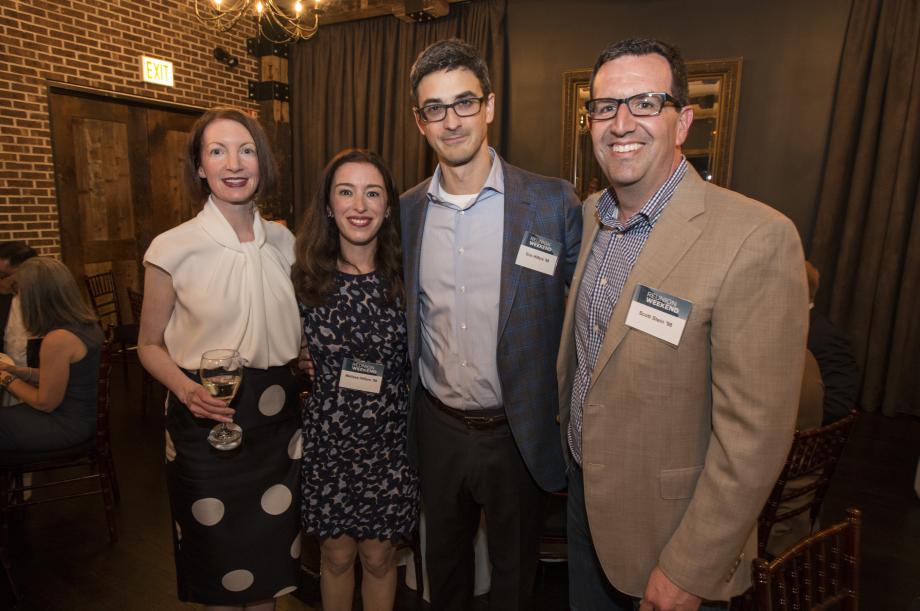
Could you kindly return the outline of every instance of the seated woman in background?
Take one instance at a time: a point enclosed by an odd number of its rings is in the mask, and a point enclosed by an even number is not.
[[[821,426],[825,391],[818,362],[812,353],[806,349],[805,365],[801,389],[796,426],[796,430],[804,432]],[[813,525],[810,511],[806,511],[789,519],[774,523],[765,549],[771,558],[779,555],[790,547],[811,534]],[[776,514],[782,514],[802,507],[814,501],[815,492],[780,503]],[[812,484],[816,481],[817,475],[806,475],[786,482],[784,491],[788,493]]]
[[[0,362],[0,386],[22,403],[0,409],[0,452],[43,451],[62,449],[79,444],[91,438],[95,434],[97,389],[100,354],[104,336],[94,313],[81,294],[72,275],[66,266],[54,259],[38,257],[24,261],[17,273],[23,324],[29,336],[42,338],[39,350],[39,368],[19,367]]]
[[[405,538],[414,530],[418,512],[418,482],[407,456],[408,358],[399,233],[398,194],[390,173],[378,155],[366,150],[345,150],[332,159],[324,171],[321,187],[305,212],[295,246],[294,286],[301,301],[307,347],[316,371],[313,388],[304,412],[303,491],[303,522],[306,532],[321,539],[321,601],[325,611],[349,611],[352,607],[355,559],[359,557],[363,567],[362,598],[364,611],[392,610],[396,589],[395,542]]]

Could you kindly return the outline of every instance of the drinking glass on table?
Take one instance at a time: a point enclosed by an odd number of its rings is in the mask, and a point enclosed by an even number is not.
[[[204,352],[201,358],[200,369],[201,384],[213,397],[224,400],[229,404],[235,396],[241,383],[243,370],[242,361],[238,352],[232,349],[216,349]],[[242,442],[242,428],[235,423],[226,423],[222,422],[212,428],[208,436],[209,443],[218,450],[231,450],[237,448]]]

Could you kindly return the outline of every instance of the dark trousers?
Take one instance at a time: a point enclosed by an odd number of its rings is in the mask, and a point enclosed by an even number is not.
[[[488,430],[473,430],[433,405],[424,390],[420,388],[416,396],[418,455],[422,502],[427,524],[427,560],[431,597],[431,608],[435,611],[465,611],[471,608],[474,584],[473,539],[480,520],[480,511],[484,512],[487,530],[489,556],[492,567],[490,609],[497,611],[523,611],[529,607],[538,558],[539,539],[546,496],[529,474],[507,424]]]
[[[639,607],[639,600],[617,590],[607,579],[596,553],[592,540],[585,507],[583,474],[580,468],[574,466],[569,473],[568,482],[567,525],[570,611],[632,611]],[[700,611],[727,611],[728,607],[726,603],[715,603],[705,602],[699,607]]]

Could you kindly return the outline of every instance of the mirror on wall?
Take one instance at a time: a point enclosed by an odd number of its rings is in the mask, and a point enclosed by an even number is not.
[[[690,102],[694,112],[694,120],[683,150],[688,160],[705,179],[724,187],[730,187],[733,152],[740,88],[742,58],[687,61]],[[584,103],[590,98],[589,86],[591,69],[565,71],[563,78],[562,176],[571,181],[582,199],[607,185],[606,178],[595,160]]]

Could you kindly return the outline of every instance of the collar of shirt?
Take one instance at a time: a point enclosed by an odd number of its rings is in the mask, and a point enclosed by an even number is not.
[[[492,163],[489,174],[478,195],[466,207],[462,208],[445,200],[441,193],[442,189],[441,184],[441,171],[440,164],[437,166],[430,182],[427,194],[430,202],[436,204],[456,209],[467,209],[473,206],[484,198],[484,194],[491,192],[504,194],[504,181],[502,165],[499,157],[493,148],[489,147],[488,149]]]
[[[608,187],[598,200],[597,208],[599,217],[604,226],[625,232],[641,223],[646,223],[653,228],[660,215],[670,200],[678,185],[687,172],[687,158],[683,156],[678,166],[665,182],[640,210],[625,223],[619,223],[619,208],[615,193],[612,187]]]

